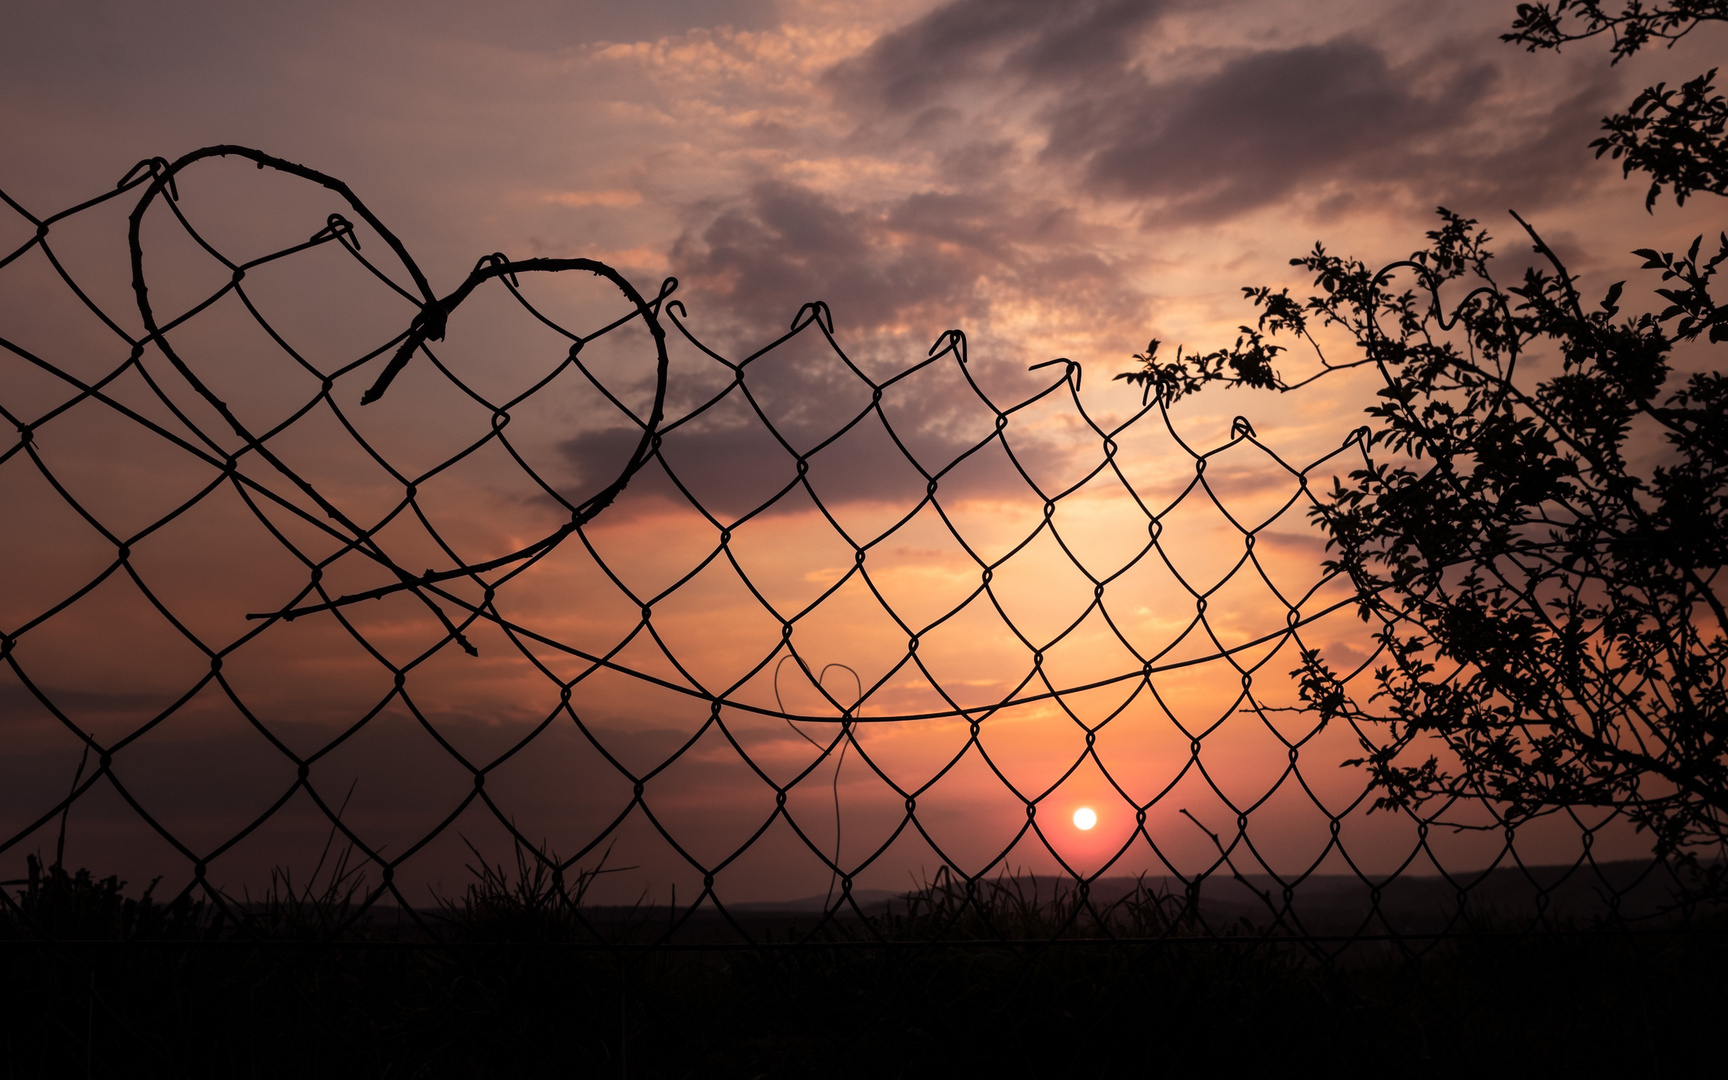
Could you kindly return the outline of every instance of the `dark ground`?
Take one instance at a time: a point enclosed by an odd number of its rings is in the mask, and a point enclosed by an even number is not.
[[[448,946],[355,927],[315,946],[292,942],[331,934],[340,905],[291,899],[257,907],[253,941],[213,922],[209,909],[138,904],[111,882],[47,875],[0,918],[0,1066],[5,1076],[246,1077],[631,1077],[1162,1076],[1174,1069],[1423,1076],[1684,1076],[1721,1073],[1728,920],[1695,916],[1690,930],[1513,933],[1481,923],[1431,948],[1418,941],[1362,943],[1329,961],[1312,945],[1196,934],[1156,897],[1125,911],[1116,931],[1173,935],[1156,944],[982,942],[996,933],[939,897],[877,926],[891,941],[742,949],[594,946],[569,912],[536,907],[535,890],[475,891],[441,913]],[[995,929],[1015,938],[1049,934],[1066,917],[1060,903],[1017,907],[1005,893],[982,900]],[[618,939],[645,938],[646,920],[615,924]],[[952,942],[915,946],[939,920]]]

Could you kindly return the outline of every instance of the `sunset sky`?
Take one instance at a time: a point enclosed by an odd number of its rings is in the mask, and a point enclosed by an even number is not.
[[[854,548],[836,533],[874,542],[926,494],[908,455],[933,472],[991,434],[987,403],[1016,404],[1062,379],[1061,366],[1026,371],[1055,356],[1086,374],[1014,417],[1008,441],[1034,483],[1063,492],[1102,461],[1101,440],[1142,402],[1111,379],[1151,337],[1204,350],[1227,344],[1250,314],[1240,286],[1300,284],[1286,261],[1317,242],[1379,264],[1409,254],[1442,204],[1480,219],[1500,243],[1508,278],[1531,258],[1505,211],[1517,208],[1583,277],[1586,293],[1635,276],[1634,246],[1678,247],[1721,226],[1716,206],[1642,210],[1642,188],[1586,145],[1638,88],[1708,68],[1727,42],[1719,26],[1675,48],[1608,66],[1605,48],[1531,56],[1498,40],[1513,17],[1502,0],[1298,3],[718,0],[706,2],[10,4],[0,45],[0,189],[39,217],[106,190],[137,160],[241,143],[344,179],[410,250],[436,292],[453,290],[478,257],[582,256],[611,263],[650,297],[670,275],[697,337],[737,361],[781,335],[806,301],[826,300],[846,357],[877,381],[921,361],[944,331],[968,335],[964,372],[952,355],[884,392],[879,420],[811,458],[810,481],[833,524],[799,491],[741,526],[732,550],[744,577],[784,614],[847,581],[797,628],[811,666],[846,665],[870,688],[865,716],[945,710],[905,661],[906,637],[854,574]],[[1184,870],[1206,866],[1211,843],[1179,810],[1223,834],[1280,780],[1288,749],[1270,729],[1293,713],[1237,714],[1207,738],[1208,780],[1189,767],[1189,738],[1235,709],[1239,675],[1219,663],[1171,674],[1097,735],[1098,753],[1146,816],[1161,853]],[[1011,471],[999,444],[944,477],[943,512],[986,562],[1039,534],[993,583],[1002,610],[1035,643],[1059,634],[1146,542],[1146,516],[1108,473],[1063,500],[1056,526],[1039,533],[1043,500]],[[607,653],[639,607],[717,550],[706,522],[657,467],[575,539],[499,592],[510,620],[558,642]],[[18,663],[100,740],[117,739],[192,688],[210,662],[152,610],[122,574],[20,639]],[[294,784],[294,768],[212,690],[181,707],[116,761],[129,789],[194,849],[210,849]],[[227,488],[141,544],[133,566],[198,637],[221,648],[281,608],[307,576]],[[1239,413],[1284,461],[1301,468],[1339,447],[1374,386],[1359,374],[1282,397],[1213,391],[1118,437],[1125,479],[1161,510],[1195,477],[1178,436],[1204,452],[1227,442]],[[327,614],[276,625],[237,652],[224,674],[268,728],[307,753],[391,696],[390,673]],[[476,625],[477,658],[448,646],[414,670],[409,686],[431,727],[486,761],[557,710],[570,659]],[[473,788],[398,702],[313,772],[313,784],[387,855],[403,851]],[[179,450],[81,408],[35,436],[42,457],[116,535],[130,535],[214,474]],[[684,673],[638,635],[618,661],[668,682],[726,690],[772,655],[781,628],[721,559],[655,608],[653,624]],[[260,296],[303,354],[333,370],[399,333],[414,310],[328,245],[257,275]],[[10,632],[86,583],[115,559],[20,452],[0,466],[0,558],[26,571],[0,600],[0,630]],[[630,782],[561,720],[487,782],[502,814],[564,854],[590,843],[631,799]],[[1242,557],[1241,533],[1196,493],[1173,510],[1160,537],[1171,566],[1145,559],[1110,584],[1105,604],[1138,653],[1176,642],[1195,616],[1176,574],[1211,589]],[[737,392],[666,439],[665,464],[723,526],[747,515],[797,473]],[[377,364],[338,379],[335,400],[369,440],[411,477],[486,436],[489,416],[420,358],[382,401],[360,410]],[[496,443],[427,484],[427,520],[469,560],[495,557],[548,534],[562,513]],[[637,435],[613,406],[571,377],[511,414],[511,439],[542,479],[578,502],[614,475]],[[716,732],[649,786],[648,806],[698,860],[714,861],[774,811],[773,793]],[[339,205],[326,194],[232,161],[199,165],[179,180],[184,209],[247,258],[305,238]],[[318,392],[231,302],[193,320],[175,340],[189,362],[256,430],[272,427]],[[814,327],[752,368],[747,385],[796,449],[816,445],[871,402]],[[494,288],[464,306],[437,355],[490,401],[529,387],[562,359],[566,347]],[[54,806],[77,768],[78,745],[9,671],[0,673],[0,840]],[[0,335],[85,379],[127,359],[35,255],[0,271]],[[979,566],[929,508],[870,549],[872,583],[915,629],[948,612],[979,587]],[[709,716],[687,695],[613,673],[588,678],[574,697],[598,742],[628,769],[646,769],[678,747]],[[1311,796],[1293,782],[1258,809],[1253,867],[1308,866],[1328,841],[1315,797],[1342,811],[1362,780],[1336,767],[1357,749],[1337,731],[1303,749]],[[983,603],[934,631],[920,654],[944,688],[968,708],[1002,700],[1028,674],[1028,650]],[[1023,805],[972,753],[919,804],[931,840],[974,870],[1025,822]],[[321,409],[275,444],[354,520],[376,522],[404,496]],[[1054,852],[1089,874],[1124,843],[1134,806],[1112,792],[1089,761],[1047,799]],[[1082,725],[1048,701],[994,717],[994,762],[1016,786],[1040,793],[1086,748]],[[124,264],[129,195],[51,238],[91,296],[129,330],[138,327]],[[69,834],[135,880],[175,859],[107,787],[74,808]],[[858,743],[903,787],[918,788],[967,742],[962,718],[867,726]],[[722,877],[721,895],[744,900],[822,893],[830,877],[780,825]],[[1207,466],[1214,492],[1241,521],[1261,524],[1295,495],[1295,481],[1247,443]],[[175,312],[222,285],[157,205],[145,231],[158,311]],[[863,858],[902,821],[902,799],[852,758],[842,767],[843,861]],[[620,826],[613,864],[642,867],[613,891],[700,889],[699,875],[651,837],[639,809]],[[1050,652],[1048,675],[1060,687],[1139,670],[1095,615]],[[1291,596],[1318,581],[1321,547],[1296,504],[1269,528],[1259,553],[1269,577]],[[231,857],[230,881],[322,843],[321,819],[301,795]],[[1277,633],[1287,611],[1260,581],[1231,578],[1207,624],[1231,647]],[[401,595],[351,609],[358,634],[401,663],[443,632]],[[604,385],[642,411],[652,395],[652,351],[638,325],[585,353]],[[815,749],[784,721],[729,713],[732,738],[776,780],[790,779]],[[629,309],[594,282],[524,282],[525,292],[570,325],[591,329]],[[721,391],[731,376],[687,343],[676,343],[666,407],[674,420]],[[822,846],[833,843],[832,765],[821,766],[789,798],[789,810]],[[1351,820],[1353,851],[1389,870],[1410,852],[1409,827],[1385,816]],[[67,392],[8,354],[0,400],[16,416],[40,414]],[[416,880],[461,883],[461,835],[497,842],[478,809],[427,851]],[[939,863],[912,833],[860,881],[893,888]],[[395,559],[414,570],[451,564],[406,517],[379,532]],[[1281,679],[1296,664],[1288,642],[1256,684],[1269,705],[1293,702]],[[1091,725],[1125,704],[1134,682],[1071,703]],[[808,680],[779,684],[788,712],[834,712]],[[1314,631],[1331,656],[1362,659],[1350,620]],[[773,707],[772,664],[736,686],[729,700]],[[386,580],[356,559],[332,568],[337,591]],[[1143,844],[1111,872],[1165,871]],[[1484,865],[1495,844],[1467,836],[1458,865]],[[843,670],[822,685],[846,704],[856,692]],[[52,827],[14,846],[5,859],[53,842]],[[0,250],[29,239],[8,211]],[[1075,808],[1095,807],[1098,829],[1074,830]],[[1562,830],[1544,842],[1568,858],[1578,847]],[[1006,866],[1052,865],[1031,846]]]

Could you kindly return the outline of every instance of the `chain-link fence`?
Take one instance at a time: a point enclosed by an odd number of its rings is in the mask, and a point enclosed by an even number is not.
[[[970,357],[957,329],[900,369],[848,356],[824,303],[806,304],[783,336],[737,360],[697,338],[669,280],[650,294],[594,259],[488,257],[442,298],[396,236],[339,180],[232,145],[142,163],[99,197],[44,217],[9,198],[1,409],[16,433],[0,453],[4,765],[0,851],[16,887],[40,890],[71,866],[121,870],[241,927],[274,902],[337,900],[335,921],[294,924],[310,936],[386,926],[413,939],[447,937],[457,897],[547,898],[580,938],[703,943],[1021,938],[1427,940],[1489,917],[1503,930],[1645,917],[1668,909],[1678,877],[1612,814],[1564,813],[1512,831],[1485,804],[1370,814],[1365,775],[1340,763],[1382,734],[1322,724],[1300,704],[1290,673],[1308,648],[1361,677],[1377,660],[1346,581],[1321,573],[1322,539],[1307,519],[1317,488],[1364,459],[1360,432],[1306,464],[1290,464],[1238,417],[1216,446],[1194,446],[1196,424],[1154,401],[1106,423],[1087,410],[1077,363],[1053,360],[1026,377]]]

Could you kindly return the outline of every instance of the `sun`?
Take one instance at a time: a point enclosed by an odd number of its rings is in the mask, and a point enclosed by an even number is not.
[[[1092,829],[1097,824],[1097,815],[1090,807],[1081,807],[1074,812],[1072,821],[1077,828],[1083,831]]]

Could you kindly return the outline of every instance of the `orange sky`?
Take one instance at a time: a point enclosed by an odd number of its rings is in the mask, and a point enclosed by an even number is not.
[[[836,731],[831,719],[797,725],[750,711],[836,712],[793,663],[775,684],[783,617],[813,670],[827,665],[846,665],[866,688],[864,720],[955,712],[1132,674],[1275,635],[1286,609],[1218,507],[1256,528],[1255,553],[1273,586],[1302,598],[1320,579],[1294,476],[1242,441],[1195,470],[1194,457],[1230,443],[1237,413],[1298,469],[1337,449],[1373,386],[1344,375],[1284,397],[1214,392],[1175,409],[1168,427],[1112,376],[1151,335],[1210,348],[1248,314],[1238,285],[1290,281],[1285,260],[1319,238],[1376,262],[1418,245],[1438,202],[1481,216],[1501,236],[1514,204],[1594,283],[1629,275],[1625,250],[1707,229],[1708,207],[1640,213],[1640,191],[1586,149],[1596,117],[1669,68],[1689,72],[1721,36],[1612,71],[1589,49],[1532,58],[1497,42],[1506,4],[505,4],[485,19],[333,5],[315,18],[168,4],[147,14],[128,4],[35,14],[31,54],[7,55],[0,188],[40,216],[102,190],[135,160],[221,141],[249,144],[343,177],[401,238],[443,293],[479,256],[588,256],[614,263],[650,297],[662,276],[678,276],[681,322],[734,362],[782,334],[802,303],[826,299],[852,371],[812,324],[728,386],[730,371],[675,334],[663,461],[652,462],[610,509],[500,591],[459,651],[424,605],[403,595],[269,625],[244,616],[281,609],[308,574],[230,485],[132,545],[127,565],[65,610],[29,628],[0,674],[0,837],[12,837],[64,797],[79,755],[19,671],[67,717],[110,745],[205,681],[211,662],[187,635],[226,653],[220,674],[115,758],[115,773],[140,805],[200,854],[220,844],[295,784],[264,730],[297,754],[381,709],[312,770],[321,796],[370,844],[394,858],[444,820],[474,789],[437,738],[482,765],[552,720],[404,872],[416,884],[461,882],[461,835],[494,846],[501,816],[563,855],[617,837],[607,895],[695,893],[701,875],[653,833],[624,773],[648,770],[713,725],[644,791],[651,819],[712,866],[751,837]],[[1188,811],[1229,842],[1250,806],[1242,870],[1309,867],[1330,837],[1326,816],[1361,796],[1361,777],[1337,767],[1358,748],[1343,730],[1301,747],[1301,780],[1287,774],[1299,713],[1243,711],[1240,674],[1225,660],[982,715],[979,745],[956,715],[862,725],[839,773],[841,862],[859,866],[903,825],[911,791],[928,838],[904,828],[859,882],[894,887],[939,863],[936,850],[975,872],[1026,825],[1023,797],[1040,801],[1007,865],[1094,872],[1128,840],[1138,803],[1147,829],[1110,872],[1195,871],[1216,859]],[[538,324],[494,283],[463,306],[435,351],[447,373],[419,356],[378,405],[358,406],[379,361],[338,378],[324,403],[270,439],[272,450],[348,516],[370,528],[397,509],[404,490],[341,424],[415,479],[417,509],[464,560],[493,558],[546,535],[567,517],[521,466],[573,503],[615,475],[635,436],[628,420],[571,369],[509,413],[509,447],[491,439],[492,410],[464,395],[509,400],[554,370],[569,342]],[[219,471],[94,401],[57,415],[0,465],[0,559],[22,568],[0,596],[0,631],[30,624],[114,563],[116,545],[68,510],[50,477],[125,540],[218,479]],[[248,275],[248,295],[311,366],[330,372],[389,341],[414,310],[332,244]],[[39,251],[0,269],[0,405],[25,421],[53,410],[68,384],[24,362],[27,350],[84,380],[115,370],[126,346],[81,309]],[[178,180],[182,209],[219,248],[244,259],[305,239],[343,206],[328,194],[239,162],[201,163]],[[276,427],[319,392],[230,295],[169,335],[185,360],[257,432]],[[74,807],[68,855],[133,878],[186,868],[106,783]],[[130,195],[51,234],[73,276],[130,333],[124,222]],[[829,875],[780,819],[720,876],[731,900],[823,893]],[[159,313],[187,310],[226,277],[157,203],[143,232]],[[317,847],[325,827],[303,792],[216,864],[212,875],[250,882]],[[200,430],[237,445],[155,349],[107,391],[173,432]],[[652,399],[651,345],[638,323],[584,348],[596,380],[640,414]],[[626,313],[602,281],[524,280],[542,310],[580,334]],[[337,546],[304,496],[254,456],[241,472],[284,501],[262,515],[315,561]],[[786,811],[824,851],[835,843],[832,756],[790,790]],[[1411,851],[1407,822],[1348,816],[1346,848],[1377,872]],[[401,566],[452,564],[408,513],[377,530],[376,540]],[[1293,644],[1246,649],[1257,701],[1283,707]],[[1303,631],[1340,663],[1366,656],[1349,613]],[[386,585],[388,578],[355,556],[327,571],[333,593]],[[951,353],[886,386],[953,326],[968,334],[965,366]],[[1448,865],[1483,866],[1492,837],[1448,837]],[[1545,860],[1578,850],[1575,826],[1538,829]],[[992,403],[1006,409],[1056,384],[994,439]],[[862,412],[854,430],[811,456],[802,490],[795,460]],[[53,845],[53,826],[14,839],[7,858]],[[437,646],[393,693],[389,665]],[[842,706],[853,674],[829,666],[823,686]],[[1025,369],[1067,355],[1086,373],[1076,393],[1060,367]],[[10,214],[0,228],[7,251],[31,228]],[[1304,614],[1340,598],[1330,587],[1301,602]],[[1068,822],[1086,804],[1099,826],[1079,833]]]

